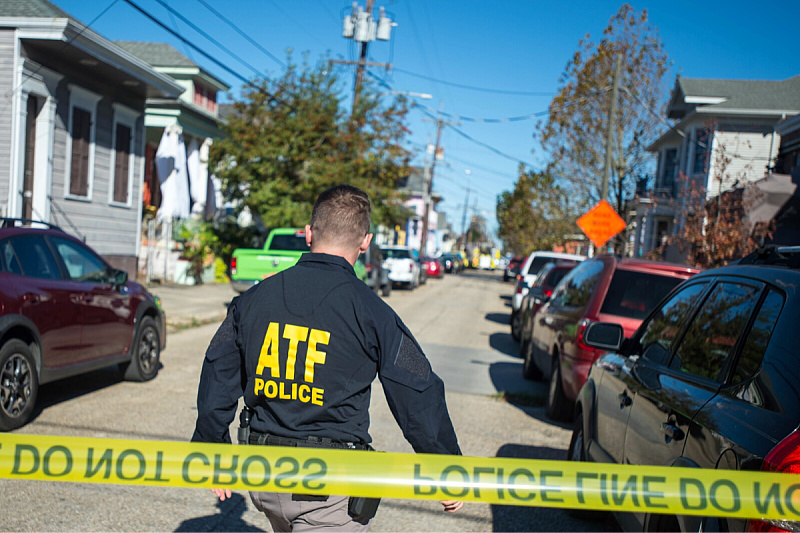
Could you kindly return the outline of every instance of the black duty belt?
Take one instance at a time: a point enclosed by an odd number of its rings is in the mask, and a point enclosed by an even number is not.
[[[300,447],[323,448],[366,450],[371,449],[370,445],[361,443],[340,442],[327,438],[309,437],[306,439],[300,439],[290,438],[273,435],[251,432],[249,438],[249,444],[254,445],[266,445],[277,446]]]

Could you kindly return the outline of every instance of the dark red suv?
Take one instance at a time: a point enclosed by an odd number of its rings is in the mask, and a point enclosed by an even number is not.
[[[127,380],[142,381],[153,379],[159,370],[160,353],[166,346],[165,317],[156,299],[138,283],[129,281],[126,272],[115,269],[85,244],[53,225],[38,223],[46,228],[19,225],[32,222],[15,219],[1,219],[0,234],[0,430],[7,431],[23,426],[33,414],[39,385],[111,365],[120,365]]]
[[[530,352],[534,364],[529,375],[533,377],[538,374],[549,378],[550,385],[546,405],[546,415],[555,420],[566,420],[572,418],[574,401],[586,380],[592,363],[604,352],[584,345],[583,334],[589,324],[600,321],[621,324],[627,336],[631,336],[651,309],[677,285],[699,271],[682,265],[604,255],[582,262],[566,275],[534,319],[530,342]]]

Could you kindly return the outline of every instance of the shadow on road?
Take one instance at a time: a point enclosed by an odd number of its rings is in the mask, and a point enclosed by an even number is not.
[[[216,506],[220,513],[211,515],[193,518],[184,521],[176,528],[175,532],[204,532],[208,531],[223,532],[254,532],[267,531],[253,526],[244,521],[242,518],[247,508],[246,500],[242,495],[234,492],[231,497],[223,502],[217,501]],[[267,523],[266,517],[264,517],[265,523]]]
[[[488,313],[484,316],[486,320],[499,324],[508,325],[509,323],[509,315],[505,313]]]
[[[565,510],[540,507],[536,507],[535,499],[532,506],[517,506],[491,505],[493,531],[515,532],[522,531],[619,531],[619,527],[611,515],[606,515],[605,519],[596,521],[583,520],[572,517]],[[566,450],[547,447],[541,447],[516,444],[505,444],[497,452],[496,457],[546,460],[565,460]]]
[[[491,348],[507,355],[518,357],[519,355],[519,345],[513,338],[510,333],[492,333],[489,337],[489,344]]]

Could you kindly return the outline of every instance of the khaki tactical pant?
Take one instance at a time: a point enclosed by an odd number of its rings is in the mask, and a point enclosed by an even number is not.
[[[321,496],[283,493],[261,492],[250,492],[251,499],[255,507],[266,515],[275,533],[290,532],[323,531],[344,531],[360,533],[366,533],[369,528],[369,523],[363,524],[353,521],[348,512],[348,496]]]

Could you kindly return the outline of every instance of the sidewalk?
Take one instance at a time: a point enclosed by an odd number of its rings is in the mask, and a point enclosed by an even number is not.
[[[228,282],[219,284],[187,285],[165,284],[166,285],[153,284],[146,287],[153,294],[161,298],[163,308],[166,316],[168,331],[214,322],[221,322],[226,315],[228,303],[237,295]]]

